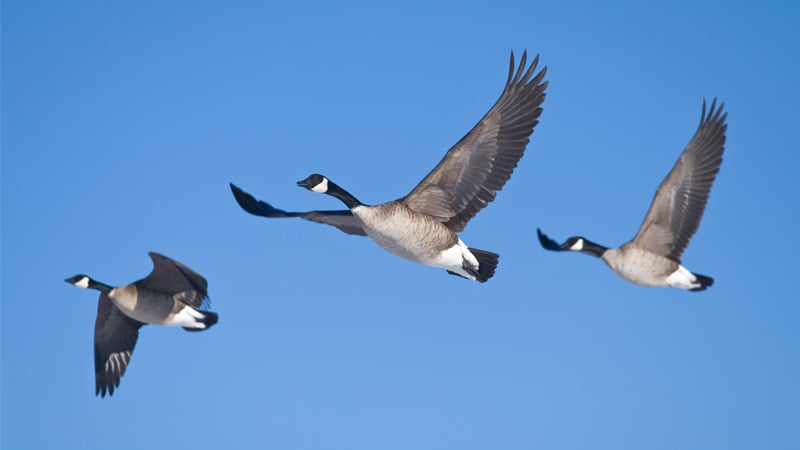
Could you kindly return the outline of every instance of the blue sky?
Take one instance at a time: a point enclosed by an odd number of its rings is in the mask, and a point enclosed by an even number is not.
[[[2,448],[114,448],[435,449],[787,449],[800,447],[799,299],[792,283],[797,267],[797,88],[800,6],[788,3],[672,2],[426,2],[378,6],[373,2],[315,3],[280,6],[264,2],[2,2],[2,270],[0,322]],[[477,215],[461,235],[467,244],[502,254],[496,276],[483,286],[396,258],[369,241],[301,220],[265,220],[240,211],[228,189],[229,181],[284,209],[340,209],[340,202],[294,186],[312,172],[324,173],[369,204],[405,195],[496,100],[506,79],[509,52],[526,49],[548,67],[549,89],[543,113],[523,159],[496,201]],[[547,253],[536,243],[536,226],[558,240],[577,233],[612,247],[633,237],[657,187],[697,128],[702,98],[725,101],[729,124],[724,161],[698,232],[684,255],[684,266],[717,279],[704,293],[637,287],[614,276],[600,261],[580,255]],[[83,272],[109,284],[126,284],[150,272],[150,249],[174,257],[206,276],[219,325],[205,333],[145,326],[127,373],[113,398],[94,397],[92,344],[97,295],[64,284],[64,278]]]

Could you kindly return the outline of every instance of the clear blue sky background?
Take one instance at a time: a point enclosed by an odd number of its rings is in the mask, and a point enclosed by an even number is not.
[[[336,449],[800,449],[800,394],[798,264],[797,91],[800,10],[796,2],[411,2],[379,7],[377,3],[173,2],[2,2],[2,449],[36,448],[127,449],[195,448]],[[478,214],[461,236],[469,245],[501,253],[497,276],[483,286],[387,254],[370,241],[300,220],[263,220],[240,211],[227,187],[230,181],[281,208],[338,210],[340,202],[294,186],[311,172],[324,173],[370,204],[406,194],[492,105],[506,81],[509,51],[540,54],[551,81],[541,120],[515,173],[495,202]],[[599,261],[580,255],[548,253],[535,240],[537,225],[558,240],[577,233],[612,247],[633,237],[659,184],[697,128],[703,98],[725,100],[729,126],[725,157],[699,231],[683,257],[686,267],[717,279],[705,293],[636,287],[617,278]],[[131,282],[150,272],[149,249],[174,257],[207,276],[219,324],[208,332],[191,334],[174,328],[144,327],[123,384],[112,398],[95,398],[92,347],[97,294],[70,287],[62,279],[81,272],[113,285]]]

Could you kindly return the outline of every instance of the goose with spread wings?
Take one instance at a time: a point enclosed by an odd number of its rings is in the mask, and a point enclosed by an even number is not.
[[[508,180],[523,154],[541,114],[547,83],[544,79],[546,67],[536,73],[538,56],[527,66],[527,52],[523,53],[519,66],[515,66],[514,56],[512,51],[506,85],[498,100],[473,129],[451,148],[435,168],[407,195],[397,200],[375,205],[367,205],[323,175],[314,174],[299,182],[299,186],[337,198],[347,206],[346,210],[295,212],[283,211],[255,198],[234,185],[230,185],[235,199],[246,212],[263,217],[296,217],[334,226],[348,234],[368,236],[390,253],[421,264],[445,269],[448,273],[484,283],[494,275],[499,254],[466,246],[458,236],[471,218],[492,201]]]
[[[96,395],[104,396],[113,394],[126,370],[138,338],[139,329],[146,324],[151,324],[182,327],[188,331],[202,331],[217,323],[219,314],[199,309],[207,298],[207,281],[201,275],[179,262],[155,252],[149,252],[154,267],[148,276],[128,285],[115,287],[99,282],[84,274],[75,275],[64,281],[77,287],[95,289],[100,291],[95,328],[94,348]]]
[[[635,237],[618,248],[608,248],[593,242],[581,236],[572,236],[560,245],[537,228],[537,233],[540,243],[545,249],[555,251],[577,251],[600,258],[618,275],[627,281],[644,286],[666,286],[697,291],[702,291],[713,284],[713,278],[691,272],[681,264],[681,257],[689,242],[699,226],[710,192],[711,187],[721,166],[727,127],[726,123],[727,113],[723,113],[724,103],[717,108],[715,98],[707,113],[704,100],[700,124],[695,134],[657,190],[651,205]]]

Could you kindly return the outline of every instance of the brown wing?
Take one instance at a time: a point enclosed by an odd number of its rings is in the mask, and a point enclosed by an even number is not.
[[[440,163],[402,200],[413,210],[434,216],[455,232],[460,232],[474,215],[494,199],[497,191],[501,190],[522,156],[542,110],[541,105],[545,98],[545,90],[548,83],[543,81],[546,67],[533,77],[538,61],[538,54],[527,70],[525,70],[527,56],[525,51],[515,74],[514,54],[511,54],[508,79],[504,90],[495,104],[470,132],[448,151]]]
[[[98,310],[95,325],[94,351],[96,384],[96,395],[113,395],[115,388],[119,386],[120,379],[125,373],[138,337],[138,330],[144,324],[124,315],[110,300],[105,293],[101,293],[98,304]]]
[[[151,273],[145,278],[136,282],[137,286],[148,290],[165,293],[172,295],[182,292],[187,292],[191,294],[182,297],[182,301],[195,308],[199,308],[207,297],[207,280],[199,274],[183,264],[170,258],[155,252],[148,252],[154,265]]]
[[[302,212],[289,212],[275,208],[268,203],[257,199],[250,194],[230,183],[230,187],[234,196],[241,208],[251,214],[263,217],[276,218],[299,217],[306,220],[333,226],[346,233],[353,235],[366,236],[366,232],[363,229],[359,220],[348,210],[326,210]]]
[[[708,199],[711,187],[720,168],[724,149],[727,113],[723,113],[724,103],[717,109],[715,98],[707,114],[704,100],[700,124],[695,134],[667,176],[657,190],[649,210],[634,240],[640,247],[679,262],[682,254],[699,225]]]

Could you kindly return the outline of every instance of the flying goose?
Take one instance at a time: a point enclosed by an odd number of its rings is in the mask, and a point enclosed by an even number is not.
[[[138,329],[145,324],[180,326],[189,331],[202,331],[217,323],[218,319],[217,313],[198,309],[207,297],[207,282],[205,278],[179,262],[154,252],[149,252],[153,265],[153,271],[145,278],[125,286],[113,287],[95,280],[83,273],[64,280],[78,287],[100,290],[95,329],[94,354],[95,358],[96,395],[112,395],[125,372],[138,337]]]
[[[314,174],[297,184],[314,192],[327,194],[342,201],[349,210],[296,212],[285,212],[257,199],[231,183],[233,195],[244,210],[252,214],[267,217],[297,217],[334,226],[348,234],[368,236],[388,252],[417,263],[445,269],[448,273],[484,283],[493,276],[499,258],[498,254],[466,246],[458,236],[472,217],[492,200],[507,181],[522,156],[542,110],[547,83],[544,79],[546,67],[533,76],[538,63],[538,54],[526,71],[526,51],[522,56],[517,72],[512,51],[507,82],[498,100],[474,128],[449,150],[435,168],[406,196],[383,204],[367,205],[322,175]]]
[[[712,184],[720,168],[725,140],[727,112],[723,114],[724,102],[717,109],[715,98],[707,114],[705,101],[703,101],[701,121],[695,134],[657,190],[649,210],[635,237],[618,248],[607,248],[580,236],[571,237],[560,245],[537,229],[538,240],[545,249],[555,251],[579,251],[602,259],[617,275],[630,282],[644,286],[668,286],[700,292],[713,284],[713,278],[690,272],[681,263],[681,256],[698,227],[707,202]]]

